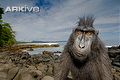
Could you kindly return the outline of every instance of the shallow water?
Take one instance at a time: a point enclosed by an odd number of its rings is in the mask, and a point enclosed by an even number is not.
[[[43,52],[44,51],[48,51],[55,52],[59,51],[62,52],[64,48],[64,45],[67,43],[65,42],[61,42],[57,43],[61,46],[57,47],[53,47],[43,48],[34,48],[34,50],[33,51],[29,51],[28,50],[29,54],[33,55],[34,54],[38,54]],[[38,44],[39,44],[39,43],[38,42]]]

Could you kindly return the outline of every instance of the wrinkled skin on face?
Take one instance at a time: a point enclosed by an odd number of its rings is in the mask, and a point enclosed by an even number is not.
[[[91,46],[93,36],[93,32],[89,31],[76,31],[75,33],[77,37],[76,37],[74,45],[77,49],[78,51],[83,52],[87,50],[89,50],[89,49]]]
[[[96,36],[96,31],[93,29],[78,29],[76,28],[73,33],[75,37],[74,38],[73,49],[75,53],[73,54],[75,58],[80,60],[81,61],[87,59],[88,55],[90,55],[91,51],[91,47],[92,43],[94,40],[95,34]]]

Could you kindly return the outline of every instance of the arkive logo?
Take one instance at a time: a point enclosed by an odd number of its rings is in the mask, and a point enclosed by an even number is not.
[[[36,6],[32,7],[29,7],[25,5],[26,6],[8,6],[5,8],[5,12],[40,12],[40,7]]]

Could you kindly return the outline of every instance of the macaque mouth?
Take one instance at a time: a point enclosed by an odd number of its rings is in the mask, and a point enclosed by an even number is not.
[[[85,54],[75,54],[80,57],[82,56],[85,56]]]

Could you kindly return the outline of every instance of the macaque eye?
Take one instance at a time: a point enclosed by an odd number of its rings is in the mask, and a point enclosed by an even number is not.
[[[77,36],[78,35],[82,34],[81,31],[77,31],[75,32]]]
[[[77,35],[81,35],[83,33],[80,31],[76,31],[75,34]]]
[[[83,33],[78,29],[76,29],[75,32],[76,35],[79,35]]]
[[[93,32],[88,32],[90,31],[86,32],[85,31],[85,35],[89,36],[93,34]]]

